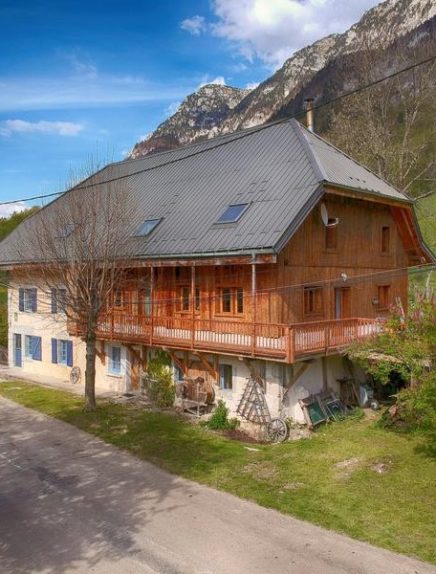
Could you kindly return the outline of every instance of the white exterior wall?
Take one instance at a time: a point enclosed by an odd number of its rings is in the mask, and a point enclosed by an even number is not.
[[[73,366],[78,366],[82,374],[80,384],[84,385],[84,380],[86,353],[85,343],[78,338],[69,336],[67,331],[66,316],[61,313],[51,314],[51,295],[46,293],[38,286],[37,282],[32,283],[19,281],[15,288],[8,289],[8,353],[10,366],[15,366],[14,341],[14,334],[20,334],[22,338],[22,367],[23,375],[44,375],[68,381],[72,367],[57,363],[52,363],[51,339],[65,340],[72,341],[73,347]],[[121,344],[114,341],[110,344],[121,346],[121,376],[115,376],[108,373],[108,356],[104,365],[98,356],[96,362],[96,388],[106,390],[122,392],[129,388],[130,378],[130,364],[128,358],[128,350]],[[37,287],[37,312],[19,311],[19,287],[28,288]],[[25,357],[25,335],[41,337],[41,361]],[[109,352],[109,344],[105,343],[104,347],[105,353]]]

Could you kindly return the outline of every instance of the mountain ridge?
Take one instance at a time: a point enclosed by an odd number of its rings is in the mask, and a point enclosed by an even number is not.
[[[175,114],[159,125],[149,138],[137,143],[130,154],[131,158],[184,145],[206,137],[210,137],[260,125],[283,115],[283,110],[295,109],[294,103],[302,104],[301,94],[306,92],[305,88],[325,71],[331,69],[335,72],[335,65],[340,66],[345,61],[351,61],[351,56],[369,50],[382,52],[386,50],[401,38],[411,34],[425,23],[436,19],[436,4],[431,0],[387,0],[364,13],[360,20],[343,33],[327,36],[299,50],[283,63],[282,67],[252,90],[247,90],[214,84],[203,86],[185,99]],[[346,88],[347,78],[343,78],[339,83]]]

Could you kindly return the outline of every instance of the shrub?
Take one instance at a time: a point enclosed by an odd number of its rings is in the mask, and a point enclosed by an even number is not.
[[[224,401],[223,400],[219,400],[216,408],[207,424],[208,427],[213,430],[232,430],[238,427],[240,423],[236,418],[229,419],[228,416],[229,410]]]
[[[394,425],[399,425],[406,430],[433,431],[436,429],[436,372],[432,371],[424,375],[419,383],[412,387],[400,391],[397,395],[397,399],[395,413],[394,417],[384,418],[384,422],[387,426]]]
[[[175,394],[175,386],[173,380],[171,369],[171,363],[168,356],[164,351],[158,350],[149,362],[146,375],[151,381],[149,385],[148,384],[147,394],[151,401],[161,408],[165,407],[169,407],[174,404]]]

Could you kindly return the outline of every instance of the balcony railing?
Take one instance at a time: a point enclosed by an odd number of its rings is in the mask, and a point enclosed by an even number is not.
[[[151,346],[190,350],[224,352],[231,354],[279,360],[292,363],[299,358],[315,354],[326,354],[331,353],[357,339],[361,339],[380,332],[382,327],[379,321],[375,319],[354,318],[287,325],[283,324],[266,324],[216,319],[206,320],[189,317],[154,317],[137,315],[114,311],[102,317],[98,323],[97,335],[99,339],[123,341],[133,343],[139,343]],[[70,333],[78,335],[78,329],[70,325]]]

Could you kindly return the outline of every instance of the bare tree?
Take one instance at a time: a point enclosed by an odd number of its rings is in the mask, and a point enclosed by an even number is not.
[[[126,238],[126,229],[135,210],[132,196],[124,183],[112,175],[110,167],[103,172],[95,175],[69,190],[58,199],[47,206],[18,229],[19,234],[15,244],[21,260],[33,263],[27,267],[29,273],[38,278],[38,285],[49,297],[58,292],[64,296],[58,297],[57,304],[64,313],[68,322],[68,330],[81,338],[86,344],[85,396],[85,410],[95,410],[96,342],[99,317],[105,306],[109,305],[114,291],[122,284],[126,271],[126,261],[129,257],[128,242]]]
[[[335,144],[401,190],[415,196],[431,194],[436,176],[436,165],[434,155],[436,143],[436,64],[434,60],[423,65],[413,68],[389,80],[373,86],[343,100],[333,113],[332,126],[328,136]],[[406,68],[413,64],[426,59],[434,53],[435,41],[429,41],[423,46],[404,47],[396,52],[387,63],[381,59],[378,51],[364,45],[355,57],[355,66],[359,71],[359,76],[356,80],[359,86],[368,85],[389,73]],[[382,60],[384,69],[380,69]]]

